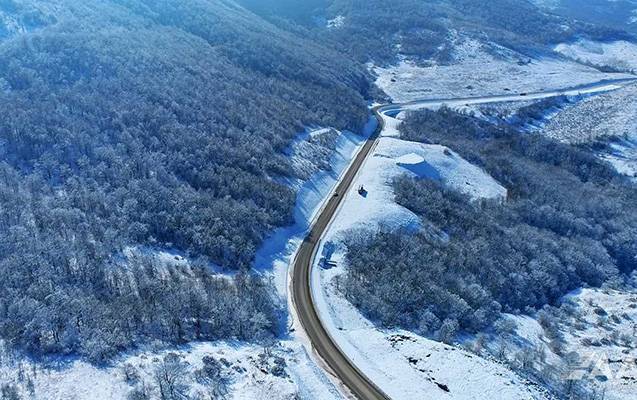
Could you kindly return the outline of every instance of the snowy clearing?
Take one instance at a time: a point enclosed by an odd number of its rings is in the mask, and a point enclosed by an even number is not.
[[[629,139],[625,139],[614,141],[610,143],[611,152],[602,154],[600,156],[612,164],[619,173],[632,178],[637,183],[637,133],[634,133]]]
[[[355,188],[363,186],[368,194],[362,196],[355,189],[349,192],[331,227],[330,232],[336,235],[343,235],[351,228],[371,228],[380,224],[392,228],[408,227],[416,229],[420,224],[419,219],[410,211],[394,202],[392,180],[397,177],[406,174],[418,177],[438,180],[449,186],[469,195],[474,198],[506,198],[506,190],[482,170],[474,166],[446,147],[405,141],[394,137],[382,137],[373,153],[368,159],[355,182]]]
[[[637,177],[637,104],[634,100],[637,96],[637,85],[633,84],[615,91],[581,99],[565,106],[558,113],[551,115],[539,129],[543,135],[571,144],[586,143],[597,140],[609,140],[609,150],[601,152],[599,156],[613,165],[618,172],[629,177]]]
[[[346,20],[345,16],[341,15],[339,15],[334,18],[327,21],[327,28],[332,29],[340,28],[344,26]]]
[[[622,70],[633,70],[637,69],[637,44],[625,41],[606,42],[599,42],[587,40],[581,40],[574,43],[563,43],[558,45],[553,49],[557,52],[573,60],[585,62],[601,66],[608,66]]]
[[[386,68],[372,67],[377,76],[376,84],[382,89],[396,102],[407,102],[417,100],[440,98],[452,98],[520,93],[539,92],[558,88],[578,86],[607,79],[627,78],[632,75],[603,73],[593,68],[560,58],[548,58],[532,59],[500,47],[487,46],[476,41],[467,39],[456,46],[456,63],[446,65],[419,66],[412,62],[404,60],[397,65]]]
[[[203,395],[209,390],[195,379],[195,372],[203,366],[203,358],[210,355],[222,364],[221,375],[228,385],[228,400],[248,400],[264,398],[276,400],[292,399],[297,395],[308,397],[338,398],[337,392],[331,388],[322,373],[309,358],[300,344],[293,342],[285,342],[270,349],[270,354],[266,354],[264,348],[256,345],[232,342],[200,343],[182,348],[167,350],[149,350],[121,357],[110,367],[98,368],[85,362],[67,360],[43,365],[33,363],[23,358],[18,359],[3,354],[0,372],[4,384],[12,383],[25,398],[65,400],[126,399],[134,387],[152,387],[156,382],[155,372],[166,354],[175,354],[184,364],[182,375],[190,396]],[[155,389],[151,389],[151,395],[156,396]],[[124,367],[129,370],[128,379]],[[294,364],[295,368],[289,368],[289,364]]]

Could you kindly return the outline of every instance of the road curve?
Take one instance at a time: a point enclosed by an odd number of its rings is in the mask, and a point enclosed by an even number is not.
[[[403,104],[391,104],[374,107],[373,112],[378,121],[378,127],[362,147],[334,190],[333,195],[326,203],[313,224],[310,231],[301,245],[293,262],[292,281],[292,302],[302,326],[316,353],[336,376],[350,391],[357,398],[363,400],[390,400],[389,396],[385,393],[361,372],[339,347],[323,325],[314,303],[311,288],[311,272],[321,239],[330,224],[362,165],[375,146],[385,125],[384,115],[414,108],[420,106],[430,106],[446,104],[476,104],[489,103],[497,101],[512,102],[559,96],[563,94],[573,95],[582,92],[591,93],[612,90],[608,89],[610,81],[603,81],[591,85],[547,92],[470,98],[415,101]],[[611,82],[620,88],[634,80],[619,80]]]
[[[373,400],[390,400],[388,396],[362,373],[343,353],[323,326],[313,301],[311,291],[310,278],[314,258],[319,246],[320,240],[336,213],[339,206],[352,184],[357,173],[367,157],[371,152],[384,127],[385,123],[379,111],[380,106],[373,109],[378,122],[378,127],[365,143],[346,172],[342,177],[332,196],[327,202],[312,226],[309,233],[301,245],[294,261],[292,283],[292,299],[301,323],[316,352],[332,371],[341,381],[358,399]]]

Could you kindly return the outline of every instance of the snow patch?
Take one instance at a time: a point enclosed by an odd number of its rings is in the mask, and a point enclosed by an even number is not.
[[[611,142],[610,147],[611,151],[601,155],[601,158],[611,163],[616,170],[621,174],[630,177],[633,181],[637,182],[637,127],[635,133],[631,136],[629,138]]]
[[[346,19],[346,17],[342,15],[339,15],[334,18],[327,21],[327,28],[332,29],[340,28],[344,26]]]
[[[3,378],[3,383],[14,383],[26,398],[30,398],[23,382],[27,379],[32,381],[36,399],[70,399],[81,400],[108,399],[121,400],[126,399],[133,387],[124,380],[123,366],[130,363],[137,371],[139,381],[155,386],[154,370],[164,356],[169,353],[176,354],[187,366],[187,373],[184,377],[190,387],[189,394],[205,393],[205,388],[194,380],[194,372],[203,366],[202,359],[206,356],[211,356],[225,364],[222,374],[229,382],[229,400],[245,400],[261,398],[276,399],[291,399],[300,390],[294,382],[285,376],[276,376],[271,372],[272,362],[259,356],[265,351],[262,346],[233,342],[220,342],[216,343],[200,343],[178,349],[157,351],[149,350],[122,357],[111,366],[99,368],[82,361],[65,361],[50,365],[45,370],[39,365],[23,359],[19,361],[3,357],[3,364],[0,368]],[[299,351],[298,345],[293,344],[275,347],[272,353],[290,363],[299,361],[308,362]]]

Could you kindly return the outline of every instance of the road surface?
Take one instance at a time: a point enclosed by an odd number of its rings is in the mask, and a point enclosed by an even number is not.
[[[601,92],[616,89],[635,80],[604,81],[593,84],[561,90],[555,90],[538,93],[517,94],[468,98],[430,100],[417,101],[401,104],[391,104],[374,107],[373,111],[378,121],[378,126],[376,130],[365,143],[339,182],[331,198],[327,200],[314,222],[309,233],[301,245],[293,262],[292,281],[292,301],[301,324],[316,353],[326,365],[356,398],[363,400],[386,400],[390,398],[355,366],[339,347],[324,327],[313,300],[310,280],[312,267],[322,238],[335,215],[343,199],[351,187],[356,175],[375,146],[385,125],[384,115],[392,115],[402,111],[444,105],[484,104],[486,103],[523,101],[567,95]]]

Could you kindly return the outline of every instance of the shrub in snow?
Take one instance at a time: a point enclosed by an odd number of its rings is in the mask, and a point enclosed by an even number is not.
[[[189,390],[186,377],[188,372],[188,367],[177,354],[169,353],[163,358],[155,368],[153,372],[155,383],[158,389],[161,400],[180,400],[187,397]]]

